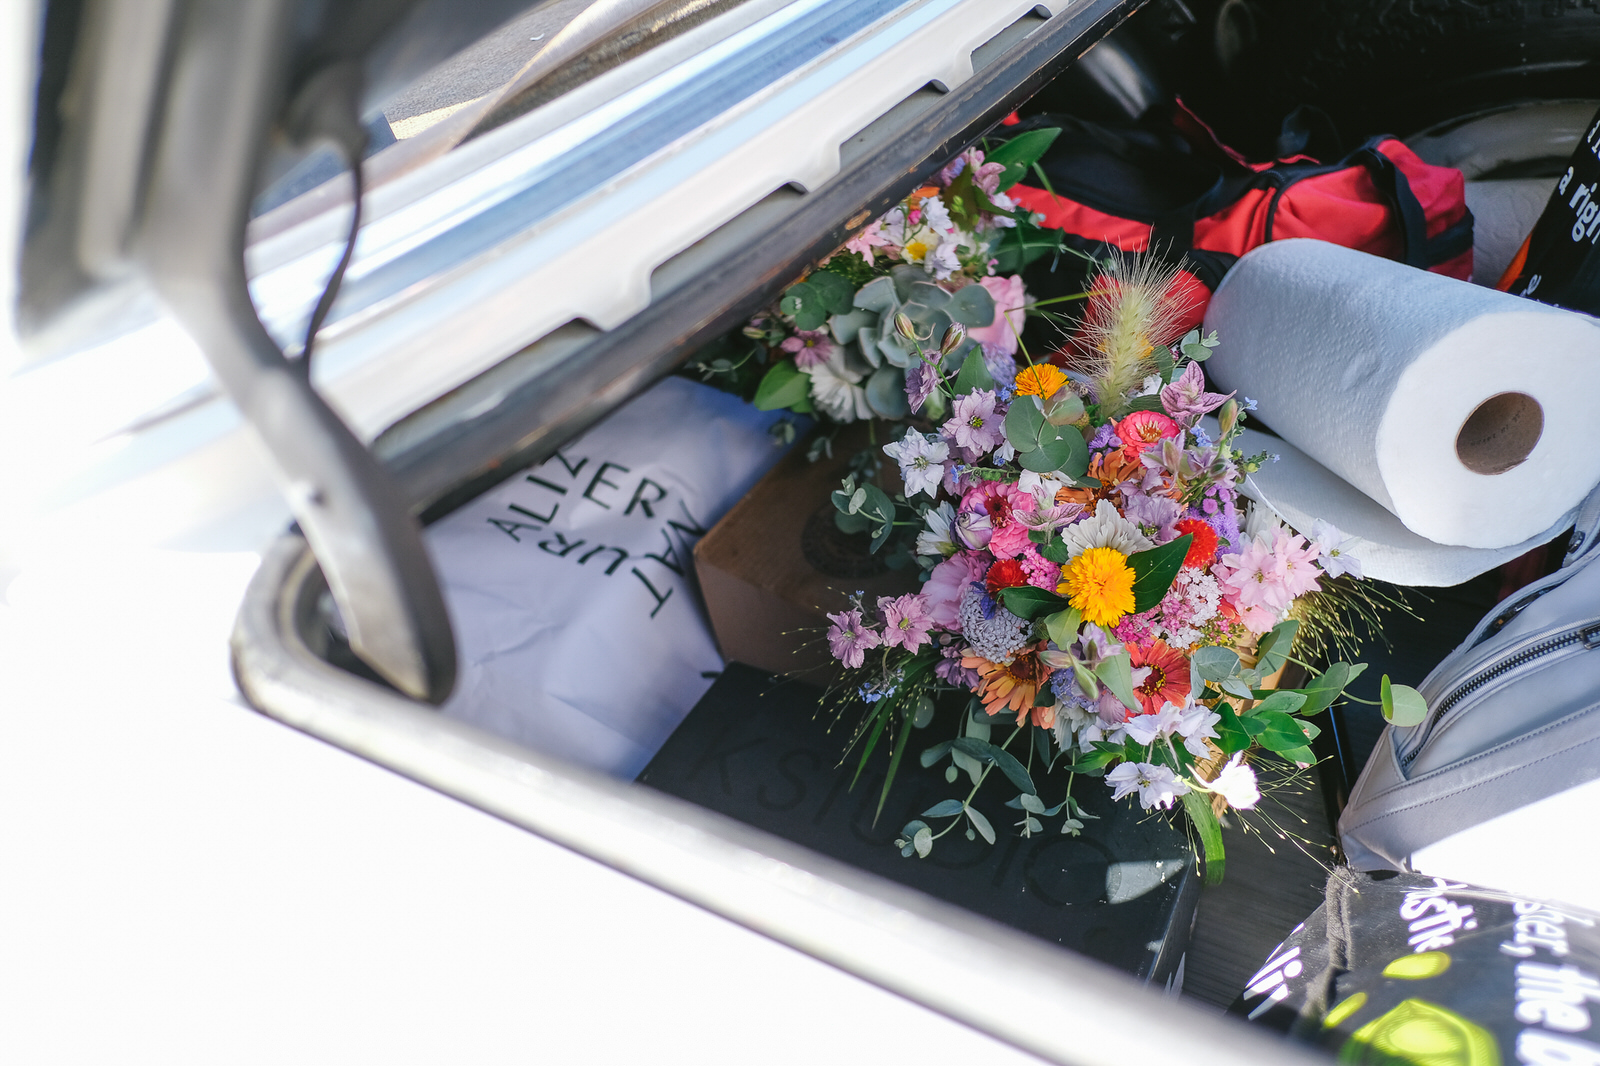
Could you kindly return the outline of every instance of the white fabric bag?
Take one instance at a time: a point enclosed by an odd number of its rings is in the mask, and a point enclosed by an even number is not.
[[[443,713],[585,766],[628,779],[634,778],[711,683],[706,674],[723,668],[693,580],[692,544],[784,454],[767,430],[776,418],[728,394],[682,379],[669,377],[626,405],[544,463],[524,470],[432,526],[425,533],[455,625],[460,669],[457,687]]]

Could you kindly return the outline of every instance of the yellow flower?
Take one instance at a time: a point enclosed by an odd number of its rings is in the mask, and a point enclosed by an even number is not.
[[[904,251],[905,258],[910,262],[920,262],[925,256],[929,248],[924,242],[918,241],[912,241],[905,246]]]
[[[1134,610],[1133,582],[1134,574],[1123,553],[1109,547],[1089,548],[1062,568],[1062,579],[1057,588],[1058,593],[1068,596],[1070,604],[1080,611],[1085,621],[1104,627],[1112,625]]]
[[[1065,374],[1054,366],[1047,364],[1026,367],[1017,373],[1014,386],[1016,395],[1035,395],[1047,399],[1060,389],[1067,379]]]

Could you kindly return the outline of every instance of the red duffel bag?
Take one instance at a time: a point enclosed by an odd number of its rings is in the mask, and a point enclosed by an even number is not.
[[[1008,194],[1021,206],[1044,216],[1044,225],[1064,231],[1068,247],[1097,256],[1109,247],[1130,251],[1152,250],[1176,260],[1181,254],[1200,299],[1191,316],[1198,323],[1208,296],[1234,261],[1254,247],[1276,239],[1315,237],[1467,281],[1472,271],[1472,217],[1466,205],[1461,171],[1427,164],[1395,137],[1378,136],[1329,164],[1302,154],[1254,165],[1218,141],[1208,127],[1180,104],[1159,121],[1115,129],[1059,115],[1040,116],[1006,132],[1037,126],[1057,126],[1063,131],[1040,162],[1043,181],[1011,187]],[[1037,264],[1029,273],[1029,290],[1037,297],[1070,290],[1082,277],[1059,260]]]

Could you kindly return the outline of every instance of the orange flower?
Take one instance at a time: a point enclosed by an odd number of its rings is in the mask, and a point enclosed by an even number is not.
[[[1022,726],[1031,714],[1033,724],[1045,728],[1053,727],[1055,719],[1055,706],[1041,707],[1033,705],[1040,689],[1053,671],[1037,657],[1046,645],[1042,642],[1016,655],[1009,663],[994,663],[968,650],[962,661],[962,666],[976,671],[983,681],[979,695],[988,714],[993,715],[1007,709],[1016,713],[1018,726]]]
[[[1100,482],[1100,487],[1096,489],[1065,487],[1057,491],[1055,498],[1057,504],[1076,502],[1092,512],[1097,500],[1114,496],[1121,482],[1145,475],[1145,469],[1138,459],[1129,457],[1123,449],[1115,449],[1109,452],[1093,454],[1088,471],[1088,476]]]
[[[1142,706],[1144,713],[1157,713],[1168,702],[1183,706],[1191,690],[1189,659],[1157,638],[1150,646],[1129,645],[1130,660],[1135,668],[1148,667],[1150,672],[1142,683],[1135,688],[1135,696]]]
[[[1015,377],[1014,388],[1016,395],[1036,395],[1046,400],[1055,394],[1067,380],[1066,375],[1054,366],[1044,364],[1027,367],[1019,371]]]

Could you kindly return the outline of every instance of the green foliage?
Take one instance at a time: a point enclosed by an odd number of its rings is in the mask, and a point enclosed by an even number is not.
[[[996,313],[996,306],[992,297],[984,286],[971,283],[956,291],[945,305],[944,310],[954,321],[968,327],[976,328],[987,327],[993,323]]]
[[[1270,676],[1283,668],[1288,659],[1299,624],[1297,620],[1289,619],[1276,625],[1258,641],[1256,670],[1263,677]]]
[[[1045,616],[1043,623],[1048,637],[1058,648],[1067,649],[1075,642],[1082,623],[1081,612],[1076,608],[1070,607],[1064,610]]]
[[[1074,425],[1055,426],[1045,417],[1042,406],[1036,397],[1017,397],[1008,410],[1004,424],[1006,438],[1016,451],[1018,463],[1026,469],[1040,473],[1060,472],[1071,478],[1081,477],[1088,469],[1088,449],[1081,433]]]
[[[1203,336],[1200,329],[1196,328],[1184,336],[1179,343],[1179,349],[1184,357],[1197,362],[1202,362],[1209,358],[1214,348],[1220,343],[1216,331]]]
[[[1185,809],[1200,839],[1205,860],[1204,879],[1207,885],[1220,884],[1224,878],[1225,864],[1225,849],[1219,821],[1212,808],[1209,796],[1203,793],[1192,791],[1182,797]]]
[[[1040,160],[1061,132],[1059,128],[1031,130],[1018,134],[986,153],[985,162],[1003,164],[1006,169],[1000,176],[998,190],[1004,192],[1023,178],[1031,167]]]
[[[1416,689],[1402,685],[1392,685],[1388,675],[1383,675],[1380,688],[1381,708],[1384,719],[1392,725],[1400,727],[1410,727],[1419,725],[1426,719],[1428,711],[1427,702]]]
[[[1007,610],[1019,617],[1032,620],[1047,614],[1054,614],[1068,609],[1070,605],[1067,598],[1056,593],[1030,585],[1001,589],[998,596]]]
[[[952,392],[957,396],[981,389],[993,390],[997,385],[990,374],[979,350],[974,349],[964,360],[952,386]]]
[[[1157,606],[1170,588],[1182,565],[1193,539],[1192,534],[1185,534],[1168,543],[1142,552],[1134,553],[1128,557],[1128,564],[1135,574],[1133,589],[1135,601],[1134,613],[1141,613]]]
[[[810,379],[789,360],[774,363],[762,379],[756,390],[753,405],[760,410],[788,409],[807,414],[813,409],[810,400]]]
[[[1132,667],[1129,655],[1125,652],[1104,660],[1095,669],[1095,676],[1106,685],[1124,706],[1136,712],[1140,711],[1141,707],[1135,695],[1132,680]]]

